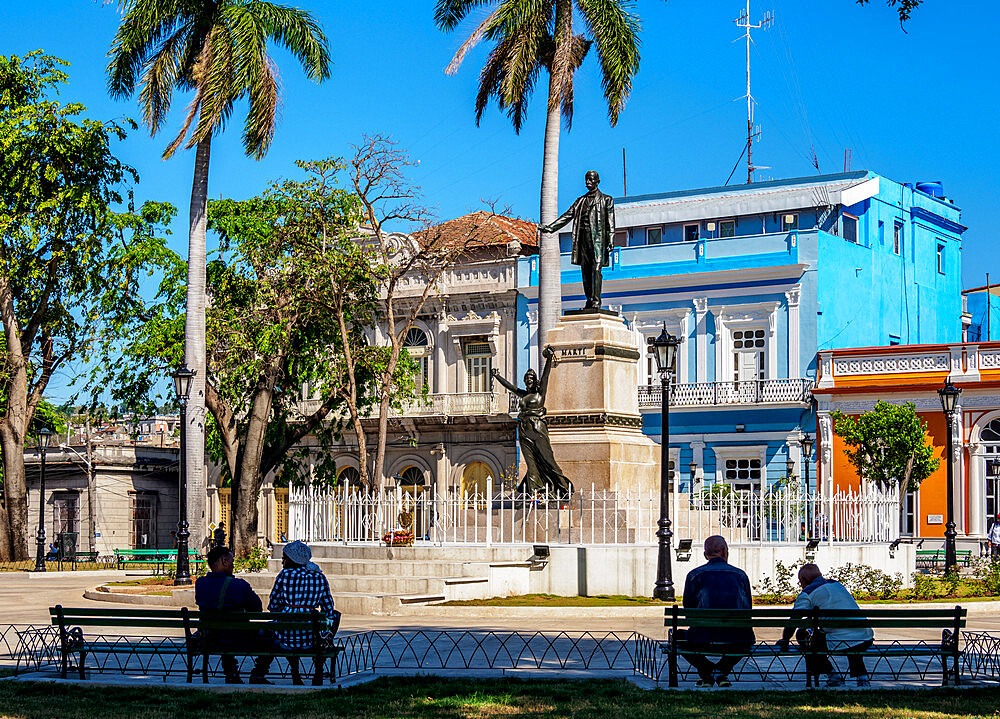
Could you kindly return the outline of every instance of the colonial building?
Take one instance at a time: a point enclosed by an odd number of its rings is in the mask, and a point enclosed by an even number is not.
[[[678,469],[681,491],[698,490],[705,482],[724,481],[739,491],[754,492],[788,475],[788,460],[801,477],[800,437],[816,430],[810,391],[817,377],[816,353],[842,347],[959,341],[961,334],[961,213],[937,183],[901,184],[869,170],[839,174],[621,198],[616,200],[616,232],[610,266],[604,270],[603,304],[619,311],[642,345],[664,325],[681,340],[675,367],[670,429],[671,463]],[[518,260],[518,366],[537,364],[538,258]],[[645,433],[660,441],[659,382],[651,356],[640,358],[636,381]],[[584,302],[579,269],[569,262],[570,233],[561,234],[563,309],[581,308]]]
[[[45,530],[47,543],[55,543],[57,534],[67,532],[77,534],[77,551],[96,551],[103,555],[111,554],[115,548],[173,548],[178,519],[178,448],[126,445],[96,445],[88,458],[85,446],[49,448],[46,455],[45,508]],[[28,496],[30,543],[38,526],[40,475],[40,455],[37,449],[25,453]]]
[[[1000,508],[1000,342],[985,342],[860,348],[820,351],[820,380],[813,392],[818,400],[821,486],[835,489],[859,488],[859,480],[843,452],[843,443],[833,432],[832,411],[839,410],[849,415],[870,411],[879,399],[895,403],[914,402],[918,416],[927,424],[929,440],[941,462],[939,468],[906,498],[906,510],[901,533],[918,537],[942,537],[947,519],[947,462],[952,463],[955,519],[960,537],[983,539],[990,522]],[[946,457],[946,420],[937,391],[948,379],[962,389],[953,426],[953,450],[951,458]]]

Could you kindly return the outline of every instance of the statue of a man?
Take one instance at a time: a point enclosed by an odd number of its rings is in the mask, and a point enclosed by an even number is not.
[[[583,285],[587,309],[599,309],[601,305],[602,277],[602,267],[610,265],[610,255],[615,229],[614,205],[613,198],[600,192],[598,188],[600,180],[598,173],[592,170],[586,173],[585,181],[588,192],[578,198],[566,212],[549,225],[538,227],[542,233],[556,232],[572,220],[572,263],[581,267]]]

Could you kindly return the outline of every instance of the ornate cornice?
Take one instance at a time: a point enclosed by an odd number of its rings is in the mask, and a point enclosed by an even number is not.
[[[549,427],[569,427],[588,426],[599,427],[606,426],[642,429],[642,418],[636,416],[607,413],[589,413],[585,414],[551,415],[546,418],[546,422]]]

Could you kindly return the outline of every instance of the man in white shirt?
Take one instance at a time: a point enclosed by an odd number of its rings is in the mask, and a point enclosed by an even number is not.
[[[814,675],[827,674],[826,687],[841,687],[845,682],[843,675],[838,672],[826,654],[827,649],[848,650],[849,674],[855,678],[859,687],[870,687],[870,681],[862,654],[873,644],[874,635],[870,626],[822,629],[814,635],[808,630],[801,630],[796,636],[797,641],[807,650],[805,657],[807,671]],[[817,564],[805,564],[799,569],[798,578],[802,591],[795,600],[794,609],[808,610],[815,609],[838,609],[859,610],[858,605],[846,588],[834,580],[824,578]],[[786,627],[777,645],[786,649],[790,639],[795,632],[795,627]]]
[[[990,553],[991,559],[995,559],[1000,558],[1000,513],[999,511],[992,524],[988,534],[991,552]]]

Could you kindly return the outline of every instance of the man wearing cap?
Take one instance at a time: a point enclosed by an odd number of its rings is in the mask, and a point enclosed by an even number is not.
[[[988,534],[991,552],[990,553],[991,559],[996,559],[1000,558],[1000,512],[998,512],[992,524]]]
[[[234,567],[234,555],[228,547],[218,546],[211,549],[205,559],[211,572],[195,581],[195,601],[200,611],[205,613],[216,612],[262,612],[262,603],[248,582],[233,575]],[[231,655],[222,655],[222,664],[227,684],[241,684],[238,659]],[[220,646],[236,646],[241,640],[245,641],[246,637],[232,636],[218,637],[216,643]]]
[[[283,570],[276,577],[267,608],[269,612],[309,613],[317,608],[329,617],[335,611],[328,581],[322,573],[311,568],[311,549],[304,543],[297,540],[284,545],[282,561]],[[279,633],[275,638],[282,647],[290,649],[310,649],[313,645],[313,637],[310,631],[304,629]],[[251,675],[251,683],[258,684],[269,683],[265,677],[272,657],[261,657]]]

